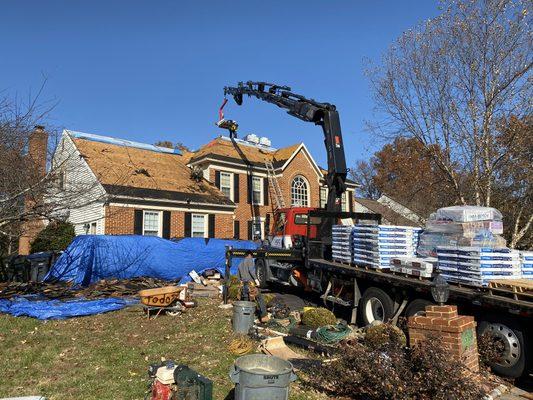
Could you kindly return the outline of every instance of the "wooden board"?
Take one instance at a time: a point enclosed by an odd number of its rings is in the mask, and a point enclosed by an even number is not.
[[[504,279],[500,280],[493,280],[489,282],[489,288],[506,288],[518,293],[533,292],[533,280],[525,279],[521,279],[507,280]]]

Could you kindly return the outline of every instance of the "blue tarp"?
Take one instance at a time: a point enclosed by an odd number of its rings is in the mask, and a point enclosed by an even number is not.
[[[65,301],[53,300],[43,300],[33,301],[23,297],[17,297],[10,300],[4,299],[0,299],[0,313],[5,313],[10,314],[16,317],[25,316],[36,318],[41,320],[56,319],[61,319],[98,314],[121,309],[129,305],[137,303],[139,301],[134,299],[112,298],[93,300],[78,299]]]
[[[258,245],[250,241],[194,238],[185,238],[178,241],[172,241],[150,236],[126,235],[115,236],[105,235],[82,235],[76,237],[50,270],[44,280],[58,279],[64,281],[70,281],[77,285],[86,286],[103,279],[117,278],[122,279],[139,277],[143,276],[169,280],[174,280],[187,277],[189,272],[193,270],[200,272],[205,269],[216,268],[223,273],[225,266],[225,251],[227,246],[232,246],[236,248],[255,249]],[[232,263],[232,274],[240,260],[234,259]]]

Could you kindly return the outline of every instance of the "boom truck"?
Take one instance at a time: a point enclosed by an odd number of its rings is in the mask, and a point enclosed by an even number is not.
[[[232,95],[237,105],[242,105],[244,96],[254,97],[282,108],[290,115],[322,127],[327,155],[328,167],[326,181],[329,192],[325,209],[305,207],[281,208],[275,210],[273,227],[269,240],[253,252],[261,288],[273,283],[298,287],[318,294],[326,306],[337,305],[351,311],[351,323],[367,325],[375,321],[396,321],[401,316],[409,317],[423,312],[426,306],[437,302],[439,290],[448,294],[448,302],[457,305],[461,313],[476,316],[478,336],[489,330],[502,344],[503,350],[498,360],[493,366],[493,370],[500,375],[516,378],[527,375],[531,370],[533,356],[532,329],[533,304],[531,294],[506,287],[486,288],[447,283],[442,287],[437,279],[433,281],[381,270],[372,269],[355,263],[347,264],[332,260],[332,225],[338,223],[343,219],[351,219],[356,222],[379,224],[382,216],[368,213],[341,212],[341,197],[345,190],[347,172],[339,115],[335,105],[328,103],[321,103],[292,92],[290,87],[264,82],[241,82],[235,87],[224,87],[224,95]],[[248,250],[229,248],[226,253],[226,278],[233,257],[243,257]],[[236,127],[235,120],[225,126]],[[237,136],[233,130],[231,137]]]

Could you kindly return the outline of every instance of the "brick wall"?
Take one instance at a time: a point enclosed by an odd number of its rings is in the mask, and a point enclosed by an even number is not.
[[[317,172],[301,150],[283,172],[283,176],[278,179],[283,195],[286,206],[291,206],[291,184],[293,179],[298,175],[302,176],[308,181],[310,196],[310,207],[319,207],[319,185]],[[258,217],[262,217],[265,221],[267,214],[270,214],[270,226],[265,226],[265,231],[269,232],[273,222],[272,215],[275,203],[272,193],[269,194],[269,206],[252,205],[248,203],[248,180],[246,171],[243,167],[243,171],[239,175],[239,202],[236,203],[237,207],[235,211],[235,220],[239,221],[240,225],[240,239],[248,239],[248,221],[251,221],[253,216]],[[216,166],[211,166],[209,179],[213,184],[215,181],[215,172],[218,170]],[[231,228],[233,233],[233,222],[231,222]],[[268,180],[265,176],[263,179]]]
[[[427,306],[426,311],[424,316],[418,316],[410,317],[408,322],[410,346],[414,346],[421,341],[427,340],[428,338],[437,337],[444,347],[448,349],[451,357],[464,363],[466,367],[473,371],[479,371],[479,366],[476,333],[476,323],[473,316],[462,316],[458,315],[457,306]]]
[[[135,209],[142,209],[142,207],[137,208],[122,206],[105,206],[105,234],[115,235],[124,234],[134,234],[134,213]],[[233,215],[229,214],[215,214],[215,237],[220,238],[233,238]],[[170,218],[170,237],[184,237],[185,229],[185,211],[171,211]],[[207,211],[204,213],[209,214],[214,212]]]

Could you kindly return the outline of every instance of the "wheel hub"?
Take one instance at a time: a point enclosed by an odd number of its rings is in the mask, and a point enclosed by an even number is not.
[[[370,298],[367,303],[365,309],[367,320],[371,322],[376,321],[384,321],[384,308],[382,302],[377,298]]]
[[[512,367],[519,361],[521,352],[520,342],[514,331],[509,328],[505,325],[498,323],[490,323],[487,330],[498,340],[502,342],[504,346],[504,350],[496,364],[506,367]]]

